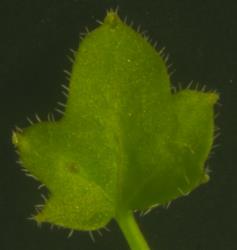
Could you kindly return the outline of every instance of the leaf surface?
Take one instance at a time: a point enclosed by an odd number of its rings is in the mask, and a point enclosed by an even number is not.
[[[47,186],[50,192],[50,196],[43,209],[35,218],[39,222],[48,222],[73,229],[84,230],[93,230],[104,226],[121,211],[128,211],[138,209],[146,209],[158,203],[163,204],[188,193],[208,179],[204,166],[213,142],[213,106],[218,98],[217,94],[194,91],[186,89],[175,94],[171,93],[170,80],[164,61],[157,51],[148,43],[144,37],[122,22],[115,12],[109,12],[102,25],[88,34],[82,42],[76,54],[69,85],[69,94],[64,115],[61,120],[54,122],[43,122],[24,129],[22,133],[14,132],[13,141],[18,149],[23,166]]]

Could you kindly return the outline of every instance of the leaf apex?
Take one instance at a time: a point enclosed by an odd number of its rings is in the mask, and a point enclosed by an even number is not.
[[[12,142],[16,147],[19,143],[19,138],[18,140],[19,135],[18,137],[19,133],[20,132],[13,131],[12,136]]]
[[[117,24],[121,23],[121,20],[117,13],[117,11],[111,10],[109,10],[106,15],[105,20],[104,18],[104,23],[110,25],[111,27],[115,27]]]

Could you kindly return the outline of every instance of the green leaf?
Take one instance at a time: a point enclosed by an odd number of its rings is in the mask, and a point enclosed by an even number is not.
[[[172,95],[168,72],[164,61],[157,51],[149,44],[145,38],[121,21],[115,12],[110,11],[101,25],[85,37],[75,55],[75,59],[70,79],[68,97],[64,116],[57,122],[41,122],[24,129],[22,133],[14,132],[13,141],[19,152],[23,166],[47,186],[50,192],[50,196],[43,209],[35,218],[38,222],[47,222],[78,230],[94,230],[104,226],[114,217],[120,222],[121,214],[138,209],[147,209],[156,204],[164,204],[190,192],[209,179],[204,166],[213,142],[213,106],[218,98],[218,94],[200,92],[187,89]]]

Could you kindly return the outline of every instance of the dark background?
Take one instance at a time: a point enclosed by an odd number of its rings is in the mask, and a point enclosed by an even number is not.
[[[56,249],[61,250],[81,250],[106,249],[124,250],[129,248],[115,222],[109,224],[110,232],[104,231],[104,237],[94,234],[97,242],[93,243],[88,234],[83,232],[76,232],[71,238],[67,239],[68,230],[56,229],[51,230],[47,224],[38,229],[35,223],[26,219],[34,212],[34,205],[42,202],[37,182],[24,176],[16,162],[17,158],[11,143],[11,132],[15,125],[23,127],[28,125],[27,116],[33,118],[35,113],[44,118],[54,110],[57,101],[64,101],[61,85],[67,81],[63,70],[71,67],[67,57],[70,48],[77,48],[79,41],[79,33],[85,31],[85,25],[91,30],[97,26],[96,19],[103,19],[107,8],[120,6],[120,15],[134,21],[135,27],[139,25],[148,32],[153,41],[158,41],[158,48],[166,47],[175,72],[172,76],[172,82],[176,87],[180,82],[184,87],[192,80],[206,85],[208,89],[215,89],[221,94],[220,105],[216,106],[216,111],[219,115],[216,122],[221,131],[221,135],[215,143],[221,145],[217,147],[207,163],[212,171],[210,182],[193,192],[190,196],[174,201],[168,209],[159,208],[144,217],[138,217],[139,223],[150,245],[152,250],[237,250],[237,204],[236,131],[237,121],[236,117],[237,101],[237,38],[236,34],[237,24],[237,1],[208,1],[146,0],[141,1],[71,0],[46,0],[37,1],[15,0],[7,1],[0,0],[0,226],[0,250],[13,250],[17,249],[32,250]]]

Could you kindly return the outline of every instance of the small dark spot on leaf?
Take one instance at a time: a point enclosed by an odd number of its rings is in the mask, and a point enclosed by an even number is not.
[[[70,163],[66,165],[66,166],[69,171],[69,172],[74,173],[78,173],[79,172],[79,168],[78,164],[74,163]]]

